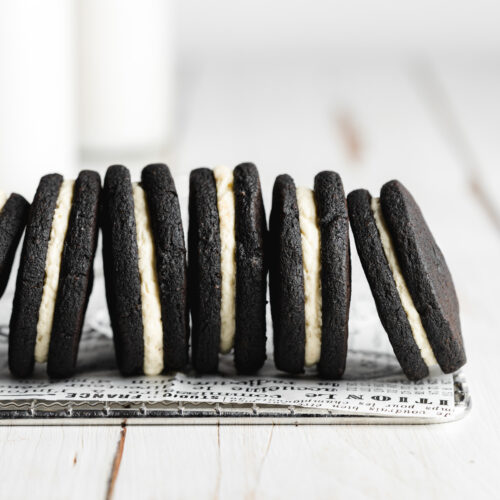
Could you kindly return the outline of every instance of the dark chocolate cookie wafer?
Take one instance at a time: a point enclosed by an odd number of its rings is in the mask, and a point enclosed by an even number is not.
[[[394,180],[387,183],[382,187],[380,201],[385,220],[391,235],[401,269],[435,356],[444,373],[452,373],[465,364],[466,359],[461,332],[458,301],[451,275],[443,255],[427,225],[419,208],[411,194],[400,182]]]
[[[54,211],[63,178],[57,174],[50,174],[42,177],[37,189],[29,214],[17,278],[15,295],[10,323],[9,346],[9,366],[13,375],[20,377],[26,377],[32,373],[34,362],[34,352],[37,333],[37,325],[44,284],[46,258]]]
[[[387,260],[371,206],[372,198],[368,191],[359,189],[348,194],[348,204],[350,221],[359,257],[372,292],[382,324],[387,332],[395,354],[405,374],[412,380],[417,380],[428,375],[429,371],[421,355],[406,314],[391,270]]]
[[[103,242],[103,257],[107,300],[114,336],[115,350],[119,368],[123,375],[143,374],[144,348],[141,296],[141,287],[138,263],[138,251],[134,210],[134,202],[130,174],[125,166],[115,165],[108,169],[104,181],[102,212]]]
[[[318,370],[322,377],[332,379],[339,379],[344,374],[347,351],[348,325],[351,290],[351,274],[349,236],[349,225],[346,201],[342,181],[337,173],[330,171],[323,171],[315,176],[314,191],[321,241],[321,273],[322,319],[321,352]]]
[[[253,373],[261,368],[266,358],[266,313],[267,263],[265,259],[265,249],[267,234],[267,226],[258,171],[253,163],[245,163],[237,166],[234,171],[235,225],[236,253],[236,329],[234,343],[235,366],[239,373]]]
[[[221,325],[221,248],[216,186],[212,170],[205,168],[200,168],[191,172],[190,179],[188,245],[189,265],[189,292],[192,321],[192,362],[195,369],[201,373],[215,373],[218,368]]]
[[[6,288],[17,248],[28,219],[29,209],[30,205],[21,195],[13,193],[8,198],[0,212],[0,297],[2,296]]]
[[[186,366],[188,358],[189,322],[188,317],[186,252],[184,240],[184,235],[178,197],[174,182],[168,167],[163,164],[154,164],[146,167],[142,172],[142,186],[146,194],[155,244],[157,269],[163,321],[164,347],[164,366],[166,371],[182,370]]]
[[[274,339],[274,356],[276,367],[281,370],[291,373],[300,373],[304,371],[305,349],[305,303],[301,235],[299,220],[299,212],[295,185],[293,179],[288,175],[281,175],[276,178],[273,190],[273,199],[270,220],[270,246],[269,250],[270,260],[270,292]]]
[[[72,206],[62,255],[57,296],[54,313],[54,318],[50,342],[47,371],[50,377],[59,378],[72,376],[75,370],[78,348],[85,314],[93,283],[93,266],[98,236],[98,221],[101,181],[98,173],[91,171],[81,171],[75,183]]]

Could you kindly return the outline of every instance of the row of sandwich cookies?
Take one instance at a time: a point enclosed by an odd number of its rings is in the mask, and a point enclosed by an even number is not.
[[[55,378],[73,374],[84,314],[92,284],[92,265],[97,237],[98,206],[102,205],[103,250],[107,300],[112,323],[118,367],[123,374],[156,374],[184,369],[188,362],[189,331],[188,296],[192,327],[192,365],[200,374],[217,372],[219,355],[233,351],[235,367],[241,373],[256,373],[266,360],[266,275],[269,267],[275,366],[289,373],[301,373],[305,366],[317,365],[321,377],[340,378],[345,368],[351,281],[350,276],[349,218],[358,250],[381,318],[406,376],[415,380],[427,375],[430,366],[439,364],[445,373],[457,370],[465,361],[456,297],[447,266],[413,198],[397,180],[383,186],[380,202],[361,189],[350,194],[348,210],[340,177],[335,172],[322,172],[315,177],[314,189],[296,188],[290,176],[279,176],[275,183],[268,235],[259,177],[255,165],[247,163],[234,168],[194,169],[190,179],[188,250],[188,270],[180,210],[174,182],[166,165],[150,165],[143,170],[140,183],[133,183],[125,166],[109,167],[101,196],[98,174],[83,171],[75,183],[50,174],[42,179],[31,208],[20,267],[11,323],[9,362],[14,375],[29,376],[35,361],[48,361],[48,373]],[[18,313],[27,307],[33,313],[27,317]],[[73,240],[75,232],[81,236],[78,246]],[[34,259],[23,262],[29,253]]]

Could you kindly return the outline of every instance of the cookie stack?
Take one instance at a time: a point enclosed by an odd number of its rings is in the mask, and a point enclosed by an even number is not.
[[[189,283],[192,323],[192,366],[200,373],[215,373],[218,368],[219,353],[225,354],[234,349],[234,364],[239,373],[253,373],[261,368],[266,358],[266,290],[267,264],[265,256],[267,228],[258,170],[252,163],[243,163],[232,170],[226,167],[202,168],[191,172],[189,207],[190,224],[188,237],[189,257]]]
[[[302,373],[305,366],[317,365],[320,375],[327,378],[340,378],[344,372],[346,360],[351,281],[348,214],[342,182],[337,173],[324,171],[315,176],[314,190],[302,187],[296,188],[293,179],[288,175],[280,175],[275,181],[270,222],[270,291],[274,338],[274,356],[276,367],[290,373]]]
[[[331,170],[318,173],[312,189],[296,186],[289,174],[276,177],[268,231],[259,174],[255,165],[246,162],[234,167],[199,168],[190,173],[189,218],[187,253],[178,195],[168,166],[155,163],[144,168],[139,182],[132,182],[128,168],[118,165],[108,168],[102,189],[98,173],[83,170],[73,182],[53,173],[42,178],[31,206],[19,195],[0,195],[0,296],[5,289],[18,243],[26,226],[10,324],[9,365],[14,376],[27,377],[32,373],[35,362],[47,362],[47,372],[52,378],[69,377],[74,373],[82,327],[93,281],[93,264],[100,226],[103,233],[103,259],[107,302],[111,320],[118,368],[123,375],[155,375],[192,368],[199,374],[217,373],[221,356],[232,354],[238,374],[256,374],[266,361],[266,299],[268,270],[275,364],[279,370],[297,375],[314,366],[321,377],[334,380],[342,377],[346,364],[351,283],[350,227],[380,318],[402,368],[409,379],[418,380],[439,368],[445,373],[456,372],[466,361],[460,326],[458,301],[449,269],[412,195],[398,180],[385,183],[377,199],[364,190],[352,191],[346,199],[341,177]]]
[[[445,260],[431,233],[415,200],[406,188],[399,181],[390,181],[383,186],[379,198],[372,198],[367,190],[355,190],[348,196],[349,214],[359,256],[374,297],[379,316],[402,368],[409,379],[418,380],[428,375],[430,370],[438,365],[444,373],[454,372],[466,362],[461,332],[458,302],[453,282]]]
[[[103,254],[107,301],[113,330],[117,363],[122,375],[157,375],[165,371],[184,370],[188,360],[188,340],[187,275],[184,236],[178,199],[173,179],[166,165],[150,165],[143,170],[140,183],[132,183],[129,171],[123,166],[113,166],[108,169],[104,183],[103,198]]]
[[[9,196],[0,191],[0,291],[0,297],[2,296],[7,285],[17,248],[25,227],[28,218],[29,208],[29,204],[21,195],[14,193]]]
[[[9,345],[9,366],[13,376],[24,377],[31,375],[35,361],[42,363],[47,362],[47,371],[50,377],[67,377],[74,373],[81,331],[93,281],[93,263],[97,243],[99,203],[101,187],[100,178],[96,172],[82,171],[76,180],[65,180],[59,174],[52,174],[42,177],[29,212],[18,274],[10,324]]]

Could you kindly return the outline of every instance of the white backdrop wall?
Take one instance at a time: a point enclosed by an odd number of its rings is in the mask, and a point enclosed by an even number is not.
[[[176,0],[178,41],[180,53],[185,56],[198,55],[212,57],[232,55],[240,57],[251,55],[265,56],[274,53],[322,52],[344,54],[401,55],[418,52],[458,57],[486,53],[500,53],[500,2],[493,0],[422,0],[416,1],[394,0],[329,0]]]

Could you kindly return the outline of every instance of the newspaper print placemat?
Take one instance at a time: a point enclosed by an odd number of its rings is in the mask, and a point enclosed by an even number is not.
[[[44,365],[37,366],[32,379],[18,380],[11,377],[7,366],[7,326],[0,327],[0,401],[27,400],[50,401],[153,402],[164,401],[198,403],[252,404],[325,409],[342,414],[446,419],[453,416],[455,403],[453,375],[436,374],[420,382],[411,382],[403,375],[376,314],[371,298],[367,295],[353,303],[351,314],[349,349],[345,377],[339,381],[325,381],[317,378],[313,369],[298,377],[289,377],[274,369],[271,356],[258,376],[248,377],[237,376],[234,370],[231,355],[221,358],[220,375],[199,377],[192,373],[147,377],[122,378],[117,371],[109,322],[104,303],[103,291],[98,280],[89,310],[87,322],[80,346],[77,375],[69,380],[48,381]],[[3,304],[0,313],[1,323],[6,324],[6,308]]]

